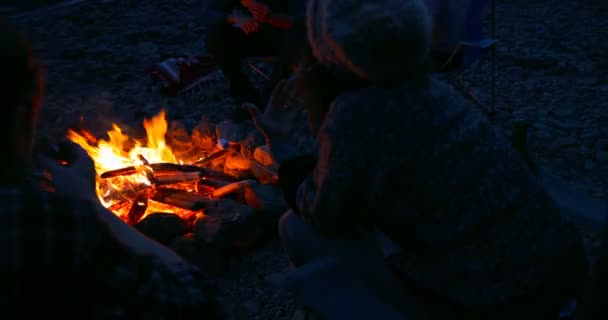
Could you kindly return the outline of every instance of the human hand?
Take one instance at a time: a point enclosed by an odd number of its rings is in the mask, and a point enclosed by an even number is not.
[[[244,6],[250,11],[253,16],[255,20],[261,23],[265,23],[268,19],[269,13],[269,8],[266,4],[260,3],[254,0],[242,0],[241,3]]]
[[[242,25],[240,25],[241,30],[247,35],[249,35],[255,33],[259,31],[259,25],[257,21],[254,19],[252,18],[244,24]]]
[[[259,23],[252,17],[241,14],[235,12],[229,16],[229,20],[236,26],[242,30],[246,35],[250,35],[259,31]]]
[[[79,145],[71,143],[66,144],[65,152],[69,153],[66,164],[63,160],[59,160],[49,157],[44,157],[39,160],[44,170],[49,174],[53,191],[58,194],[65,196],[84,199],[97,199],[96,186],[96,173],[93,160],[90,157]]]
[[[158,258],[160,262],[169,267],[179,264],[185,263],[183,259],[170,249],[140,232],[136,229],[130,226],[105,207],[104,207],[97,201],[97,205],[99,217],[104,221],[114,235],[115,239],[122,243],[125,247],[130,249],[134,253],[145,256],[152,256]]]
[[[274,88],[269,101],[263,114],[254,104],[246,103],[242,107],[250,112],[254,121],[267,137],[267,141],[269,137],[282,138],[288,137],[293,130],[300,110],[292,106],[297,94],[297,87],[294,75],[290,78],[279,82]]]

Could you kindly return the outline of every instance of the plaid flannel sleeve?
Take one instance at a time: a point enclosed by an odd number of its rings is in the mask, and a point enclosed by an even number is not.
[[[67,307],[114,317],[150,315],[156,318],[186,319],[197,317],[209,310],[202,310],[208,305],[197,270],[187,264],[169,265],[155,257],[136,255],[117,241],[108,227],[97,214],[96,206],[86,201],[79,201],[41,193],[25,193],[19,190],[4,190],[0,191],[0,200],[4,207],[2,214],[4,221],[0,225],[0,278],[7,287],[17,306],[33,299],[43,299],[52,301],[58,310]],[[23,315],[23,308],[18,311]]]

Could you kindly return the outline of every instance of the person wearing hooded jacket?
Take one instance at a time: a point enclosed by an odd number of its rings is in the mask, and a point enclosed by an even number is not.
[[[581,237],[575,227],[567,221],[537,180],[522,157],[482,113],[453,88],[430,77],[429,67],[432,21],[423,0],[309,0],[307,6],[307,30],[312,59],[295,74],[302,86],[311,126],[319,144],[319,151],[315,158],[298,156],[285,137],[289,124],[279,114],[290,108],[268,106],[259,122],[268,131],[274,158],[281,163],[280,178],[290,209],[279,222],[280,236],[295,271],[288,277],[291,289],[309,306],[330,318],[364,319],[383,310],[387,312],[384,319],[417,318],[418,311],[432,319],[462,318],[471,319],[555,319],[563,306],[577,296],[583,285],[588,268]],[[380,242],[396,244],[397,252],[382,254]],[[312,173],[305,176],[303,168],[310,168]],[[395,289],[396,278],[403,290]]]

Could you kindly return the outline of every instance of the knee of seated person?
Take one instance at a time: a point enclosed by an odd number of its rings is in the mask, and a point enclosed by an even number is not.
[[[297,230],[302,227],[298,225],[305,223],[291,210],[289,210],[282,215],[279,221],[278,230],[279,228],[279,234],[280,238],[283,243],[291,243],[299,238],[298,235],[299,231]]]
[[[305,263],[319,254],[318,249],[323,246],[318,245],[319,239],[315,232],[313,227],[309,225],[290,209],[281,218],[279,222],[279,234],[283,248],[290,261],[291,264],[296,267]]]
[[[314,227],[306,222],[292,210],[288,210],[279,220],[279,235],[282,243],[287,251],[308,251],[312,245],[312,247],[316,246],[317,242],[325,240],[323,238]]]

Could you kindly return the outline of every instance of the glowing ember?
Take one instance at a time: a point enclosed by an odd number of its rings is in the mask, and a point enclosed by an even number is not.
[[[68,133],[68,138],[85,149],[94,162],[97,175],[97,194],[101,203],[112,211],[123,220],[127,220],[127,214],[132,206],[137,193],[149,187],[151,183],[148,177],[153,170],[145,163],[185,163],[177,158],[164,139],[168,128],[165,111],[161,111],[158,115],[150,119],[144,119],[143,124],[147,136],[145,141],[138,141],[124,134],[120,127],[114,123],[112,129],[107,132],[108,140],[97,140],[93,135],[86,131],[79,133],[70,129]],[[189,211],[153,201],[149,201],[145,215],[154,212],[172,212],[184,217],[193,213]],[[138,166],[138,173],[132,175],[115,177],[101,180],[100,175],[105,172],[131,166]],[[195,183],[189,185],[181,184],[180,189],[196,189]]]

